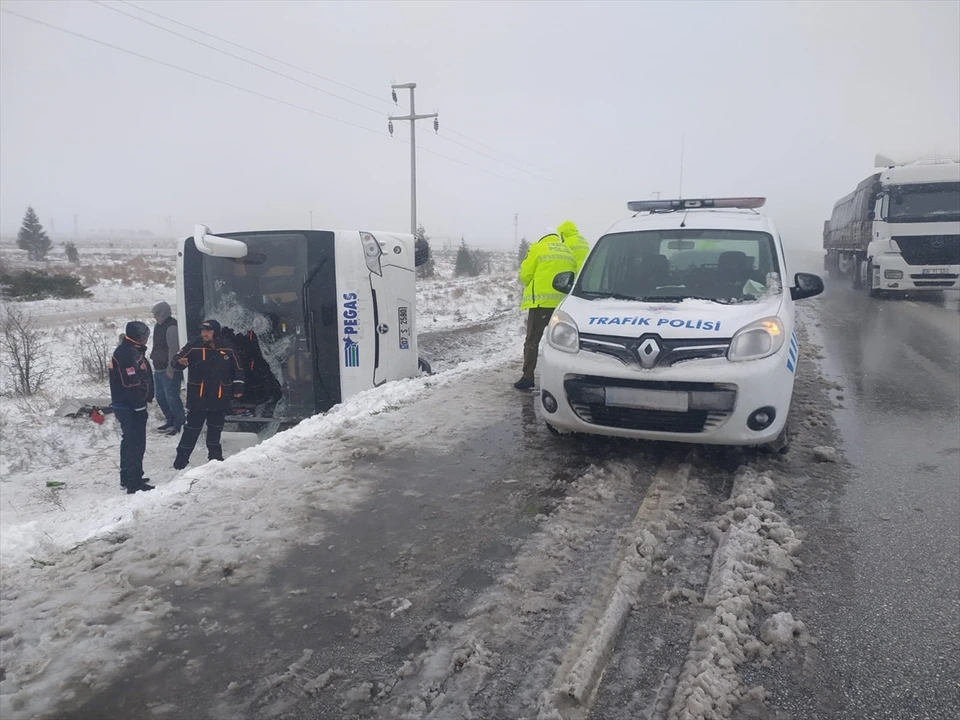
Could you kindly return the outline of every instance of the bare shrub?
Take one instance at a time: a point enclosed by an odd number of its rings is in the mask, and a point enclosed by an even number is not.
[[[101,325],[92,325],[82,324],[77,326],[76,331],[77,340],[76,345],[77,358],[81,371],[91,380],[98,382],[105,382],[109,376],[109,364],[112,353],[113,341],[113,331],[108,331]]]
[[[22,396],[31,396],[40,391],[49,377],[50,369],[47,359],[47,338],[45,333],[39,328],[35,319],[11,303],[7,303],[0,325],[0,349],[3,355],[3,364],[13,380],[13,393]]]
[[[77,269],[78,274],[82,277],[86,284],[91,285],[105,281],[116,281],[125,286],[130,286],[137,283],[148,285],[172,285],[175,278],[172,263],[143,255],[119,256],[116,262],[109,264],[88,265]]]

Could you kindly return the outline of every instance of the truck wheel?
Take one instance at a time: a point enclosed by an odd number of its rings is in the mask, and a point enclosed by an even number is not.
[[[854,260],[851,274],[852,278],[853,287],[856,291],[862,289],[863,267],[863,261],[857,257]]]
[[[874,269],[871,257],[864,262],[864,287],[867,289],[869,297],[876,298],[880,296],[881,292],[880,290],[874,287]]]
[[[427,361],[422,358],[418,358],[418,369],[422,372],[428,375],[432,375],[432,369],[430,365]]]

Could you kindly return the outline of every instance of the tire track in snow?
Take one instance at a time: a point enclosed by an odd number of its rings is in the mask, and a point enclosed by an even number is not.
[[[658,470],[630,526],[621,532],[621,546],[603,583],[598,587],[593,609],[582,622],[550,688],[545,693],[538,717],[544,720],[582,720],[588,712],[607,662],[612,652],[641,585],[646,581],[662,551],[662,543],[667,527],[680,524],[675,510],[686,502],[684,495],[691,471],[690,465],[667,463]]]

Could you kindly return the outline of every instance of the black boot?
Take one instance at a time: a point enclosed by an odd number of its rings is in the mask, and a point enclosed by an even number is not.
[[[162,425],[157,427],[155,431],[162,432],[169,430],[172,426],[173,428],[172,424],[166,422]]]
[[[529,390],[533,388],[535,384],[533,380],[523,377],[515,383],[514,382],[514,387],[519,390]]]
[[[133,494],[139,491],[149,491],[155,489],[155,486],[148,484],[149,478],[142,478],[138,484],[128,485],[126,487],[127,494]]]
[[[189,462],[190,451],[185,451],[178,448],[176,457],[173,464],[173,467],[178,470],[186,468]]]
[[[172,426],[165,430],[162,434],[173,437],[179,435],[181,431],[181,426]]]
[[[217,445],[213,446],[208,444],[208,461],[225,461],[222,453],[222,445]]]

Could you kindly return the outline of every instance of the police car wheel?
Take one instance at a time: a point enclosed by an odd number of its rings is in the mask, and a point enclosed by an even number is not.
[[[791,444],[791,437],[788,423],[784,427],[775,440],[762,447],[765,452],[770,454],[785,455],[789,452]]]

